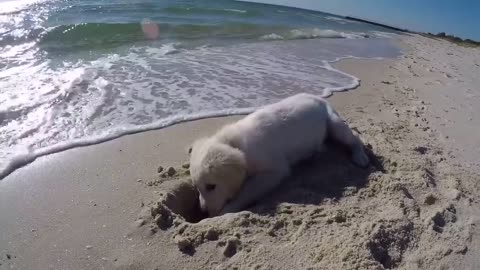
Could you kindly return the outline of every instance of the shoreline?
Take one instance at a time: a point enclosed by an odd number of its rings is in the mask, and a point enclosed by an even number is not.
[[[473,110],[478,94],[470,98],[471,106],[459,107],[458,114],[452,115],[441,111],[447,101],[462,104],[461,94],[450,100],[439,98],[448,93],[458,76],[438,66],[428,67],[440,60],[434,53],[441,54],[445,50],[470,57],[466,50],[418,37],[400,38],[405,54],[398,59],[386,60],[347,59],[331,65],[362,80],[355,90],[336,93],[328,99],[348,123],[359,132],[362,139],[378,157],[384,171],[371,167],[364,184],[352,184],[348,180],[364,173],[346,165],[338,170],[347,173],[339,175],[332,171],[317,172],[315,168],[307,169],[305,178],[346,178],[345,182],[332,194],[323,192],[329,185],[309,183],[308,188],[294,186],[271,198],[284,201],[270,217],[254,213],[248,218],[240,214],[189,225],[188,233],[203,233],[212,228],[220,228],[220,241],[207,241],[197,245],[194,255],[186,255],[179,251],[174,239],[180,227],[152,233],[150,224],[140,227],[135,224],[141,212],[157,201],[163,187],[147,185],[158,178],[157,168],[172,166],[176,168],[188,161],[187,147],[196,138],[210,134],[222,125],[237,120],[242,116],[229,116],[184,122],[165,128],[125,136],[99,144],[77,148],[42,157],[6,177],[0,183],[0,267],[27,269],[37,268],[128,269],[214,268],[253,267],[283,269],[305,268],[318,269],[326,268],[349,269],[357,267],[437,269],[443,265],[473,270],[480,262],[475,256],[480,250],[475,215],[480,213],[479,202],[474,198],[479,186],[476,182],[475,168],[460,168],[456,164],[475,160],[475,148],[462,157],[458,148],[466,149],[461,131],[450,133],[456,129],[472,131],[471,121],[462,117],[466,110]],[[233,257],[224,257],[217,243],[238,234],[241,245]],[[374,254],[377,248],[387,250],[392,264],[386,264]],[[295,204],[295,198],[313,196],[315,203]],[[441,235],[435,230],[437,213],[444,222]],[[425,170],[433,172],[434,186],[423,176]],[[266,231],[281,223],[273,237]],[[338,213],[344,213],[345,222],[339,222]],[[250,224],[247,228],[237,225],[247,220]],[[309,188],[319,192],[322,196],[308,193]],[[444,84],[427,84],[438,79]],[[450,205],[454,205],[455,213],[450,212]],[[365,247],[365,240],[373,245]],[[374,243],[387,243],[379,247]],[[443,123],[450,118],[453,123]],[[416,249],[409,246],[416,242]],[[434,73],[427,68],[436,68]],[[288,222],[296,218],[301,221]]]

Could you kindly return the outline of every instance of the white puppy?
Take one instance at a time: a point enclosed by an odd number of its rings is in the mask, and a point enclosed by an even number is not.
[[[249,115],[235,123],[225,126],[211,137],[198,140],[192,145],[191,160],[191,173],[193,182],[200,194],[199,198],[202,209],[209,212],[210,217],[225,213],[240,211],[263,196],[277,186],[289,175],[291,166],[301,160],[309,157],[321,149],[327,136],[332,139],[349,147],[351,151],[353,163],[365,168],[369,162],[362,143],[352,132],[326,100],[310,94],[298,94],[281,101],[264,107]]]

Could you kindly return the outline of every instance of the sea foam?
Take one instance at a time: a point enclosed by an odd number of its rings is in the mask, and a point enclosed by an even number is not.
[[[261,36],[259,39],[262,40],[281,40],[285,39],[289,40],[302,39],[311,39],[332,38],[349,39],[368,38],[369,36],[368,34],[359,32],[347,32],[337,31],[328,29],[311,28],[313,29],[294,29],[289,31],[285,33],[273,33]]]

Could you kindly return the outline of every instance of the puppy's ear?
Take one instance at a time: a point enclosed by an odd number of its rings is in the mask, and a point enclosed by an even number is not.
[[[228,146],[228,154],[224,161],[228,168],[229,173],[228,174],[228,180],[230,184],[231,191],[235,194],[239,192],[247,176],[248,172],[247,164],[245,154],[241,150]]]
[[[202,138],[201,138],[194,141],[188,148],[188,153],[190,156],[194,148],[198,147],[204,143],[207,139],[206,137]]]

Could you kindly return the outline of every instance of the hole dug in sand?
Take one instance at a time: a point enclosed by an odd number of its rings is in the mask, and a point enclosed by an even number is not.
[[[228,257],[233,256],[243,248],[240,240],[240,233],[236,232],[229,232],[229,228],[236,227],[231,225],[240,223],[244,215],[229,216],[225,216],[208,219],[206,214],[201,211],[198,198],[198,192],[192,183],[190,179],[172,179],[161,184],[162,191],[160,200],[153,204],[150,208],[150,213],[155,225],[160,229],[165,231],[173,228],[173,240],[180,251],[191,256],[195,253],[195,248],[208,241],[217,241],[217,247],[221,249],[223,256]],[[156,234],[156,228],[151,228],[152,232]],[[205,219],[205,222],[198,223]]]
[[[397,267],[402,262],[403,254],[410,244],[414,227],[412,222],[396,222],[392,224],[381,224],[376,228],[367,241],[366,245],[375,260],[379,262],[384,268],[389,269]]]
[[[170,228],[174,223],[175,219],[178,219],[176,223],[185,221],[191,223],[196,223],[207,217],[206,214],[201,211],[198,198],[198,192],[190,180],[185,180],[171,181],[165,182],[164,190],[161,194],[161,198],[155,205],[151,207],[151,214],[159,228],[164,230]]]

